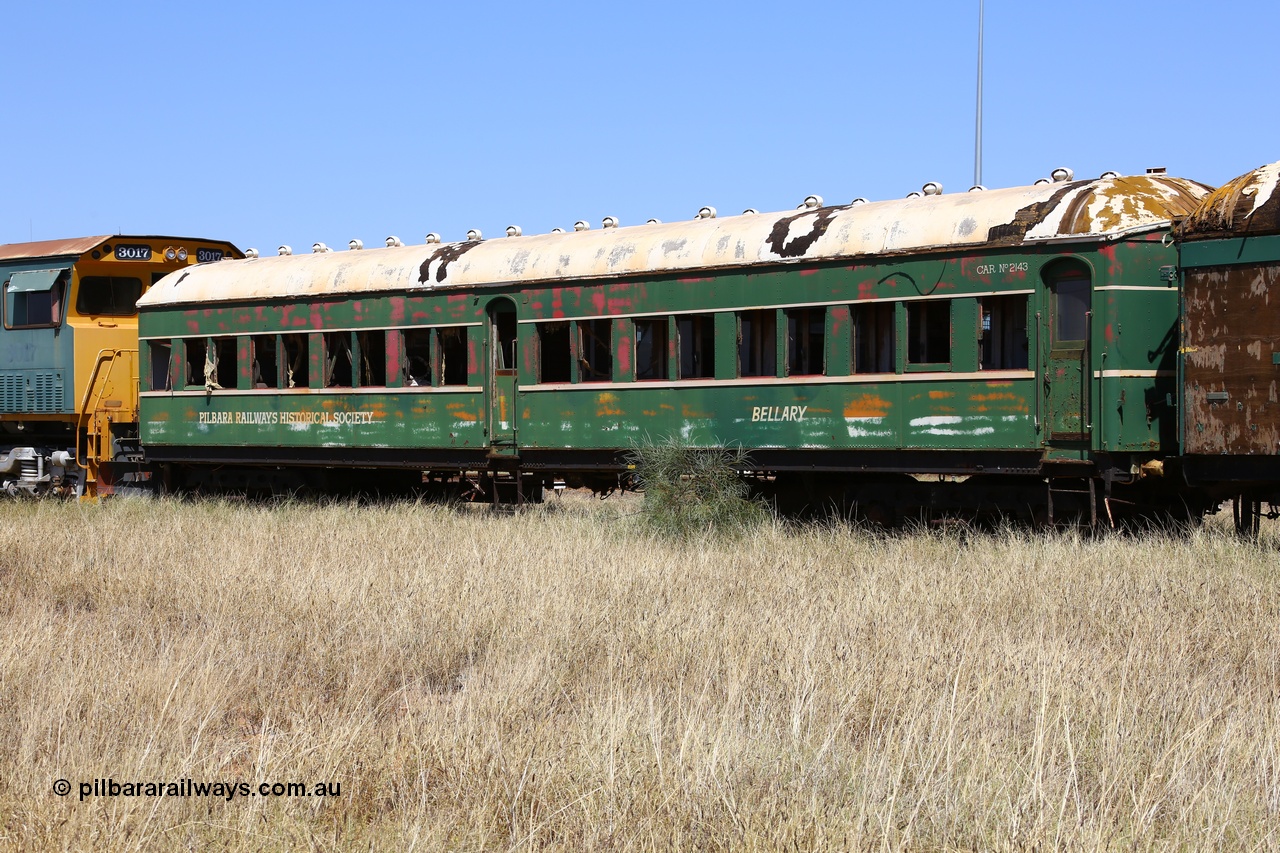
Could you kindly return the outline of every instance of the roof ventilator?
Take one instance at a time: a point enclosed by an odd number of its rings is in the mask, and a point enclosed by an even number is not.
[[[511,225],[506,228],[506,237],[517,237],[522,236],[522,230],[520,226],[516,225]]]
[[[1072,181],[1074,177],[1074,173],[1072,169],[1063,167],[1052,170],[1050,177],[1054,183],[1060,183]]]
[[[441,242],[441,238],[439,234],[434,232],[431,232],[426,235],[425,239],[425,243],[430,244],[437,244]]]
[[[810,210],[817,209],[823,206],[823,200],[821,196],[815,195],[808,195],[797,209],[808,209]]]
[[[481,229],[471,229],[467,231],[466,238],[467,242],[478,242],[483,240],[483,235]]]
[[[652,225],[661,224],[661,220],[656,218],[651,218],[647,220],[646,224]]]
[[[611,229],[619,227],[619,221],[616,217],[608,216],[602,220],[602,227],[605,229]]]
[[[257,249],[252,247],[247,249],[245,253],[245,259],[256,259],[259,257],[259,253]]]
[[[932,196],[941,195],[943,192],[943,185],[937,182],[927,182],[922,186],[922,191],[925,196]]]
[[[385,238],[385,244],[387,248],[401,247],[404,245],[401,239],[398,236],[392,235]]]
[[[851,206],[856,205],[864,204],[868,203],[867,198],[859,197],[852,200],[850,204]]]
[[[984,185],[978,184],[971,187],[967,192],[979,192],[986,191],[987,188]]]
[[[283,256],[292,255],[293,253],[291,246],[287,245],[281,245],[278,249],[278,255]]]
[[[350,251],[355,251],[361,250],[364,248],[362,240],[358,239],[353,239],[349,241],[348,247]]]
[[[590,224],[583,220],[579,220],[574,223],[574,232],[581,232],[590,230]]]
[[[695,219],[714,219],[717,215],[716,208],[709,206],[705,206],[700,209]]]
[[[1119,173],[1115,171],[1108,170],[1101,174],[1099,179],[1102,180],[1112,179],[1116,179],[1120,177]]]
[[[327,245],[322,242],[317,242],[312,244],[312,253],[328,253],[332,250]]]

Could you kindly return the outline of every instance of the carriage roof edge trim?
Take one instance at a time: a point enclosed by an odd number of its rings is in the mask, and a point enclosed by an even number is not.
[[[919,252],[1032,244],[1070,237],[1101,240],[1160,225],[1192,212],[1210,188],[1197,182],[1160,175],[1119,177],[788,211],[575,232],[333,253],[268,257],[192,268],[166,277],[142,297],[140,307],[334,295],[608,279],[653,275],[684,274],[767,265],[865,259]]]

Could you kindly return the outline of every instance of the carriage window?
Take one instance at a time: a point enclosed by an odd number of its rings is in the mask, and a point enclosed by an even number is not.
[[[895,303],[870,303],[852,306],[854,373],[895,373]]]
[[[436,329],[439,359],[439,385],[466,385],[468,380],[467,361],[467,346],[466,327],[447,327]]]
[[[1089,277],[1075,273],[1057,279],[1051,283],[1053,296],[1055,317],[1054,330],[1054,345],[1065,342],[1083,342],[1086,337],[1086,314],[1090,309],[1091,297]]]
[[[186,367],[185,386],[192,388],[204,388],[206,384],[206,363],[209,356],[207,338],[192,338],[184,341]]]
[[[360,387],[381,387],[386,385],[386,333],[382,329],[357,332],[357,340],[360,363]]]
[[[150,367],[150,386],[149,390],[166,391],[171,389],[170,376],[170,368],[172,347],[170,341],[151,340],[148,344]]]
[[[284,369],[285,388],[305,388],[309,386],[309,343],[307,334],[292,334],[281,336],[282,347],[285,360]]]
[[[277,349],[277,339],[275,335],[261,335],[251,337],[252,357],[252,387],[258,389],[277,388],[279,384],[279,375]]]
[[[605,319],[578,321],[580,379],[584,382],[611,381],[612,377],[612,321]]]
[[[1027,312],[1028,296],[1018,295],[981,297],[980,301],[980,323],[981,369],[992,370],[1026,369],[1028,365]]]
[[[680,379],[713,378],[715,374],[714,361],[714,315],[684,315],[677,318],[677,330]]]
[[[537,324],[540,366],[539,381],[545,383],[567,383],[571,381],[572,359],[570,349],[570,325],[569,320]]]
[[[237,362],[236,341],[235,337],[220,337],[212,339],[212,346],[210,350],[213,360],[215,383],[214,387],[222,389],[235,389],[237,385]],[[209,374],[209,369],[206,365],[206,378]]]
[[[636,351],[636,380],[662,380],[668,378],[668,317],[635,319]]]
[[[402,332],[402,354],[403,361],[402,372],[407,387],[431,386],[431,329],[407,329]]]
[[[776,336],[777,312],[773,309],[760,309],[749,311],[739,312],[739,376],[776,376],[777,372]]]
[[[949,300],[921,300],[907,303],[907,363],[912,364],[949,364],[951,357],[951,332],[950,323],[951,305]]]
[[[4,325],[9,328],[43,326],[56,326],[61,322],[65,281],[62,276],[64,269],[16,272],[4,285]]]
[[[820,375],[824,373],[825,335],[826,308],[801,308],[786,311],[788,334],[788,375]]]
[[[79,292],[76,304],[76,311],[83,315],[130,316],[137,314],[136,304],[142,293],[142,283],[140,279],[131,277],[97,276],[89,276],[80,278]]]
[[[347,332],[323,333],[324,387],[352,387],[353,377],[351,343],[351,334]]]

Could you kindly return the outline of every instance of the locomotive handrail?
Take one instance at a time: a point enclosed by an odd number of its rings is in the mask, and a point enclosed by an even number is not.
[[[76,428],[76,462],[79,467],[87,471],[89,467],[84,460],[84,455],[81,451],[81,437],[87,422],[90,400],[93,396],[100,370],[105,356],[109,355],[110,364],[114,367],[116,357],[125,353],[137,353],[136,349],[112,349],[104,348],[99,351],[81,402]],[[112,368],[108,368],[107,376],[109,377]]]

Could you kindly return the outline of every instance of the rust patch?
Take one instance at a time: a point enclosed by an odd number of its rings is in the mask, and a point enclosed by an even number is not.
[[[864,394],[859,397],[849,401],[844,407],[843,414],[845,418],[885,417],[893,405],[889,401],[871,394]]]
[[[955,392],[951,392],[939,390],[932,390],[927,393],[931,400],[940,400],[950,398],[956,396]]]
[[[767,239],[768,248],[776,255],[783,257],[799,257],[804,255],[817,240],[825,234],[832,220],[841,208],[829,207],[814,211],[808,210],[777,220]],[[792,223],[810,220],[808,229],[802,233],[792,236]]]
[[[605,392],[597,395],[597,405],[596,414],[600,417],[615,417],[620,416],[624,413],[618,404],[618,398],[616,394]]]
[[[431,276],[431,265],[438,262],[434,275],[436,283],[443,283],[447,277],[449,265],[457,261],[463,254],[481,244],[481,240],[472,242],[452,243],[443,246],[424,261],[419,270],[419,283],[429,283]]]
[[[988,242],[998,245],[1016,245],[1024,242],[1026,234],[1029,230],[1042,222],[1045,217],[1061,203],[1062,198],[1075,189],[1089,183],[1088,181],[1067,182],[1048,199],[1031,204],[1018,210],[1015,214],[1011,222],[994,225],[988,229]]]

